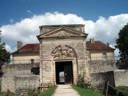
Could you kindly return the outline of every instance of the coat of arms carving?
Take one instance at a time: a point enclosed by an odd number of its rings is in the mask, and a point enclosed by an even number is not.
[[[67,45],[61,46],[63,45],[59,45],[52,51],[51,55],[52,55],[54,59],[62,59],[70,57],[75,57],[75,53],[72,47],[71,47]]]

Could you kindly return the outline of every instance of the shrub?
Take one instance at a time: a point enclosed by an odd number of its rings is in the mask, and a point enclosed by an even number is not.
[[[84,77],[82,76],[77,77],[79,78],[77,82],[77,86],[78,86],[82,88],[87,88],[91,87],[91,86],[90,82],[86,82],[84,81]]]
[[[53,86],[49,88],[45,91],[41,92],[38,96],[52,96],[56,88],[56,86]]]
[[[28,96],[38,96],[38,95],[40,92],[38,89],[36,90],[28,90],[27,94],[28,92]]]

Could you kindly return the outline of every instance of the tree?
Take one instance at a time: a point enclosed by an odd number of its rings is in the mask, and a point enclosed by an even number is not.
[[[9,53],[5,48],[5,43],[2,42],[1,37],[1,30],[0,32],[0,65],[4,64],[6,61],[6,63],[9,62],[10,58],[10,54]]]
[[[5,42],[4,44],[1,40],[1,30],[0,32],[0,77],[1,77],[3,72],[2,72],[1,68],[4,63],[5,65],[5,61],[6,63],[9,62],[10,58],[10,54],[9,53],[5,48]]]
[[[120,52],[120,63],[121,61],[120,67],[123,68],[128,68],[128,24],[126,25],[120,30],[118,39],[116,40],[117,46],[116,44],[116,48],[118,48]]]

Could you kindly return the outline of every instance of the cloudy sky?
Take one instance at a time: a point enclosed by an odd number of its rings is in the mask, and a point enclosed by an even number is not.
[[[36,37],[39,33],[39,27],[40,25],[63,24],[85,24],[85,32],[89,34],[88,39],[91,38],[95,38],[96,40],[100,40],[104,42],[108,42],[113,46],[115,45],[115,41],[118,37],[118,33],[121,28],[128,23],[128,10],[127,3],[128,5],[128,0],[0,0],[1,1],[0,6],[0,29],[2,32],[2,39],[6,44],[6,48],[11,52],[15,50],[16,48],[16,41],[21,41],[25,43],[37,43],[38,41]]]

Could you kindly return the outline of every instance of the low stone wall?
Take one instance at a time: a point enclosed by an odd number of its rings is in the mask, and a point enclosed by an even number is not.
[[[12,92],[16,92],[17,89],[25,89],[23,88],[27,89],[26,88],[30,89],[34,89],[39,87],[39,75],[34,75],[31,71],[32,68],[35,67],[39,66],[39,64],[35,64],[37,63],[33,64],[14,64],[6,65],[2,66],[2,69],[4,73],[2,77],[1,84],[1,89],[3,90],[0,90],[5,92],[9,90]]]
[[[34,63],[36,64],[9,64],[11,65],[7,64],[9,65],[4,65],[2,66],[2,70],[5,76],[6,75],[22,75],[31,74],[31,69],[32,67],[36,67],[39,66],[39,63]]]
[[[128,86],[128,70],[115,70],[114,72],[115,86]]]
[[[19,76],[15,77],[16,90],[17,89],[34,89],[39,87],[39,76],[27,75],[29,76]]]
[[[97,88],[100,89],[104,89],[105,84],[108,80],[113,87],[115,84],[114,79],[114,75],[113,71],[108,71],[110,72],[105,72],[101,73],[103,72],[99,73],[92,73],[91,76],[91,84],[92,86]]]
[[[3,92],[7,92],[8,90],[12,92],[15,92],[15,78],[11,76],[4,76],[2,77],[1,86],[1,91]]]
[[[8,90],[12,92],[14,92],[19,89],[34,89],[39,87],[39,82],[40,84],[39,80],[39,76],[32,75],[28,75],[24,76],[23,74],[23,76],[21,75],[19,76],[3,76],[2,79],[2,84],[1,82],[2,86],[1,84],[2,91],[1,89],[2,92],[7,92]]]

